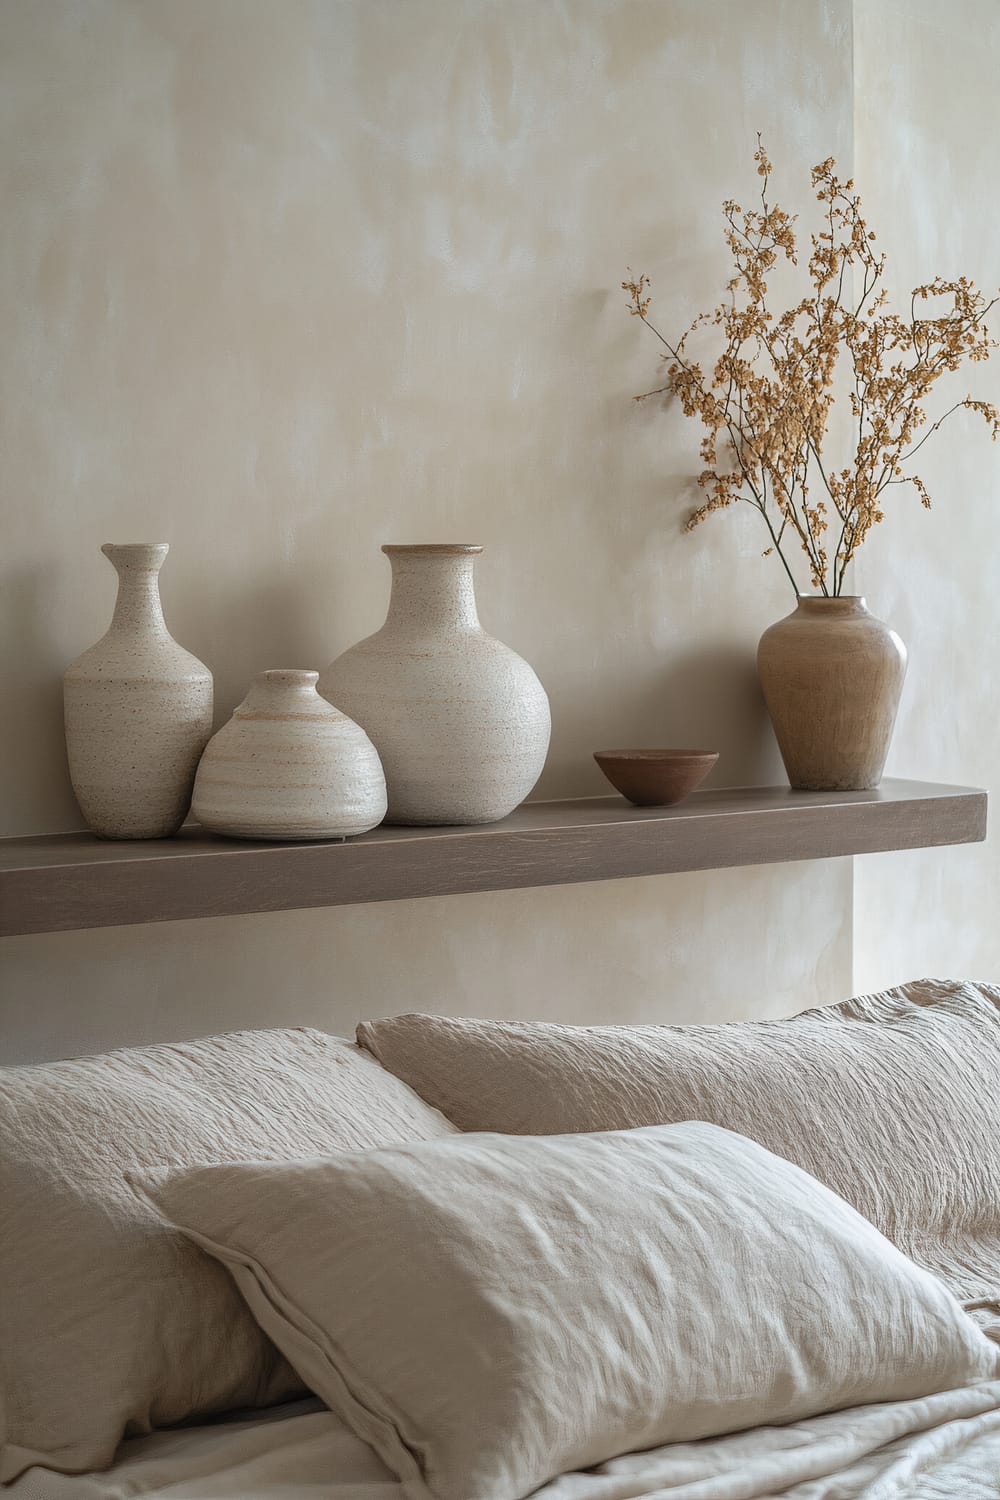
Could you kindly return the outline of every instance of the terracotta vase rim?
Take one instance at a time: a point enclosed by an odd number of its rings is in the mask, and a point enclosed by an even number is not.
[[[865,595],[849,595],[797,594],[798,602],[840,603],[857,602],[865,598]]]

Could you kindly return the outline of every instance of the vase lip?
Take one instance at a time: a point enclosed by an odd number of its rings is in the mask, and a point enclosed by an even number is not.
[[[834,596],[797,594],[797,602],[799,606],[820,606],[825,607],[834,605],[866,607],[866,599],[864,595],[840,595]]]
[[[267,669],[256,674],[253,684],[264,687],[279,687],[283,686],[303,688],[315,687],[319,679],[318,671],[307,669],[280,668],[282,669]]]
[[[424,543],[420,544],[383,544],[380,550],[391,558],[397,556],[474,556],[480,554],[484,549],[481,544],[460,543]]]
[[[150,566],[163,561],[169,552],[169,542],[137,542],[117,543],[107,542],[101,545],[101,552],[113,562],[117,560],[129,561]]]

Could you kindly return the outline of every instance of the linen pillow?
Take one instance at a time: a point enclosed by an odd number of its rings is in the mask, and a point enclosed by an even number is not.
[[[910,1399],[993,1376],[1000,1356],[938,1280],[909,1261],[841,1199],[796,1167],[746,1139],[700,1122],[626,1132],[546,1138],[474,1135],[295,1163],[239,1163],[131,1176],[177,1226],[228,1267],[255,1316],[315,1392],[399,1475],[409,1500],[519,1500],[552,1476],[627,1452],[875,1401]]]
[[[277,1402],[301,1392],[301,1381],[259,1331],[225,1273],[136,1199],[123,1180],[123,1170],[166,1162],[229,1160],[235,1155],[282,1158],[452,1134],[454,1127],[349,1042],[313,1031],[288,1029],[240,1033],[187,1043],[130,1049],[78,1060],[0,1070],[0,1479],[9,1480],[34,1463],[70,1472],[106,1466],[122,1436],[224,1409]]]
[[[904,1252],[942,1277],[961,1300],[997,1299],[1000,1287],[1000,989],[981,984],[925,980],[784,1019],[708,1026],[570,1026],[409,1015],[363,1023],[356,1032],[361,1045],[462,1129],[541,1134],[618,1129],[697,1118],[740,1132],[802,1167],[850,1202]]]

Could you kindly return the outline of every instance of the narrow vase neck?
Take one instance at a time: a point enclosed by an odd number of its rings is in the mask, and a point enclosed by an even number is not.
[[[834,617],[864,616],[870,614],[864,596],[843,596],[799,595],[797,607],[799,613],[813,616]]]
[[[116,569],[119,580],[118,591],[111,628],[116,630],[167,635],[158,586],[158,575],[168,551],[168,544],[108,544],[101,549]]]
[[[274,719],[329,717],[331,712],[330,705],[321,699],[316,689],[319,674],[314,670],[294,669],[270,669],[257,674],[246,697],[234,713],[235,718]]]
[[[480,628],[475,598],[473,573],[476,555],[483,549],[479,547],[385,547],[392,569],[392,588],[386,625],[413,632],[472,631]]]

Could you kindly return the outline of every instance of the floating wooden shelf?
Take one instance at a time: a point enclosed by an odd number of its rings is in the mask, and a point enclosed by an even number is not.
[[[0,840],[0,936],[571,883],[982,841],[986,834],[987,794],[977,789],[895,780],[867,793],[802,793],[783,788],[726,789],[700,792],[674,808],[636,809],[616,797],[525,804],[502,822],[469,827],[427,828],[382,827],[349,842],[281,844],[224,840],[191,828],[170,841],[104,842],[84,833]]]

